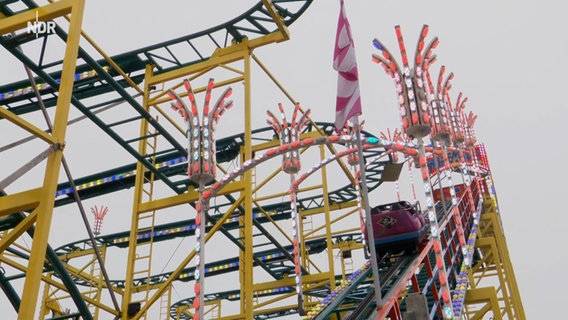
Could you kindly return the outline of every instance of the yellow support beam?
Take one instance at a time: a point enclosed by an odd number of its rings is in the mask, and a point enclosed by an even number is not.
[[[252,286],[252,291],[260,291],[284,287],[290,287],[295,286],[295,281],[294,277],[287,277],[280,280],[269,281],[261,283],[257,283]],[[333,270],[329,272],[316,273],[303,276],[303,282],[307,284],[308,283],[323,282],[328,282],[330,277],[330,272],[332,277],[334,275]]]
[[[184,76],[200,72],[200,71],[221,65],[230,63],[244,59],[244,55],[243,52],[238,51],[223,55],[214,55],[207,60],[200,63],[191,65],[156,75],[149,76],[145,81],[149,87],[153,85],[161,85],[166,82],[184,77]],[[244,42],[236,46],[244,48],[247,48]]]
[[[332,211],[349,208],[355,207],[358,203],[355,201],[348,201],[350,202],[337,203],[339,202],[331,203],[329,206],[329,210]],[[324,212],[325,209],[322,207],[317,207],[319,208],[315,208],[301,211],[301,215],[304,216],[312,215],[317,214]]]
[[[279,140],[271,141],[253,146],[252,141],[251,69],[250,62],[253,48],[289,39],[289,34],[281,18],[277,19],[277,12],[270,1],[264,0],[269,12],[279,27],[278,31],[271,34],[254,39],[245,39],[239,43],[235,43],[229,47],[217,49],[210,58],[205,61],[160,74],[155,75],[148,71],[145,80],[145,93],[150,86],[163,87],[169,82],[168,86],[183,77],[187,77],[191,80],[202,76],[216,68],[220,67],[242,74],[242,78],[238,78],[244,85],[244,139],[245,143],[240,153],[240,160],[244,162],[252,158],[252,153],[278,146]],[[232,318],[245,319],[252,319],[255,312],[254,285],[253,258],[253,237],[252,210],[255,203],[251,172],[247,171],[240,177],[240,181],[232,182],[223,189],[216,195],[231,194],[236,194],[238,199],[229,211],[233,211],[235,206],[240,205],[244,207],[244,214],[240,219],[241,230],[239,231],[245,250],[239,252],[240,268],[239,275],[241,282],[241,304],[240,313]],[[132,214],[137,214],[171,207],[197,201],[199,193],[191,187],[186,193],[147,202],[139,202]],[[165,283],[159,286],[154,294],[142,308],[139,314],[144,313],[170,285],[172,281],[178,277],[181,271],[191,260],[195,254],[193,250],[178,266]],[[307,275],[307,282],[312,278],[317,280],[318,284],[329,283],[329,279],[333,279],[333,273],[323,273],[315,275]],[[146,96],[145,105],[149,106],[167,101],[161,92],[151,98]],[[227,212],[206,235],[206,241],[218,231],[230,212]],[[229,64],[242,61],[244,71],[240,72],[230,69]],[[301,138],[320,136],[322,132],[311,132]],[[337,208],[339,204],[328,204],[330,209]],[[322,213],[324,209],[320,209],[312,212],[306,214]],[[295,279],[291,278],[285,281],[292,285]],[[344,207],[354,206],[354,202]],[[136,288],[131,288],[131,293],[136,291]],[[326,278],[320,281],[322,275]],[[138,319],[140,315],[133,318]],[[225,82],[216,82],[222,84]]]
[[[157,108],[161,104],[172,102],[171,101],[171,97],[167,96],[167,92],[168,91],[164,90],[154,96],[148,101],[148,105]],[[234,83],[238,83],[244,81],[244,77],[241,75],[227,80],[219,81],[214,82],[214,88],[224,87]],[[200,86],[202,87],[193,88],[193,93],[196,94],[207,90],[207,86]],[[179,85],[175,85],[167,89],[177,90],[177,88],[183,86],[183,81]],[[177,122],[172,119],[165,113],[161,112],[164,116],[168,117],[170,123],[177,124]],[[188,92],[181,92],[177,94],[181,98],[188,96]],[[185,129],[180,128],[180,133],[185,134]],[[243,73],[236,70],[231,70],[239,74]],[[206,71],[210,71],[209,69]]]
[[[480,260],[468,270],[471,288],[466,292],[466,306],[471,301],[475,301],[482,300],[491,301],[492,309],[495,304],[498,309],[496,319],[518,319],[522,320],[526,319],[512,264],[509,255],[504,234],[503,229],[499,215],[496,211],[496,205],[495,200],[487,197],[484,201],[484,211],[480,218],[478,230],[478,238],[474,246],[483,254]],[[483,312],[488,312],[487,306],[485,309],[477,311],[472,319],[481,319]],[[492,301],[495,294],[495,301],[501,302],[496,304]]]
[[[243,225],[242,233],[245,250],[241,256],[242,262],[240,265],[241,279],[241,312],[245,319],[253,319],[254,300],[253,299],[253,274],[254,270],[253,251],[253,214],[252,171],[248,169],[244,174],[245,189],[243,193],[244,197],[244,214],[241,218],[241,225]],[[242,163],[252,158],[252,109],[251,88],[250,53],[248,49],[242,53],[244,57],[244,75],[245,79],[244,84],[244,139],[246,142],[244,145],[244,153],[242,159]]]
[[[186,75],[198,73],[204,70],[214,67],[246,59],[250,59],[250,53],[254,49],[268,44],[281,42],[290,38],[281,32],[275,32],[270,34],[253,39],[243,39],[240,43],[236,43],[229,47],[216,49],[212,55],[208,60],[157,75],[155,75],[145,80],[148,86],[156,85],[179,78]],[[246,70],[244,76],[247,77]]]
[[[194,202],[198,200],[199,196],[198,192],[192,188],[187,192],[182,194],[164,198],[151,201],[140,204],[138,208],[138,213],[141,213],[168,208],[180,205]],[[221,190],[216,194],[220,196],[237,192],[244,190],[245,184],[241,181],[236,181],[228,184],[221,189]]]
[[[38,206],[42,190],[40,187],[35,189],[31,189],[23,192],[11,194],[6,196],[0,197],[0,217],[2,217],[15,213],[24,211],[28,211],[32,210]]]
[[[56,278],[55,279],[49,275],[42,275],[42,281],[47,285],[53,286],[58,290],[62,291],[67,292],[67,287],[63,284]],[[0,262],[10,266],[22,272],[27,273],[28,267],[10,259],[5,255],[0,253]],[[82,297],[87,303],[95,305],[108,312],[115,315],[117,314],[116,310],[112,307],[98,302],[88,297]],[[69,273],[73,274],[72,272]]]
[[[329,194],[327,176],[327,166],[321,167],[322,187],[322,193],[324,200],[324,205],[323,207],[325,224],[326,234],[326,239],[328,260],[328,264],[329,276],[328,280],[330,287],[330,291],[335,290],[334,259],[334,255],[332,247],[333,243],[332,238],[332,228],[331,218],[330,203],[328,195]],[[322,145],[319,146],[320,152],[320,161],[322,161],[326,158],[325,151],[325,147]],[[306,239],[307,236],[304,232],[302,235],[302,239]]]
[[[11,244],[24,233],[33,225],[36,220],[37,216],[37,210],[34,210],[33,212],[21,221],[8,233],[4,235],[0,241],[0,253],[7,249]]]
[[[278,13],[271,0],[262,0],[263,3],[273,20],[277,25],[280,32],[283,37],[280,41],[289,40],[290,38],[290,34],[284,21],[280,15]]]
[[[166,291],[171,285],[173,281],[178,279],[181,273],[185,268],[188,263],[194,258],[196,254],[195,247],[178,266],[175,270],[171,272],[170,277],[163,283],[151,288],[156,290],[152,296],[148,300],[146,304],[142,308],[139,314],[140,315],[147,311]],[[216,223],[205,236],[205,242],[207,243],[212,236],[218,231],[225,222],[228,217],[232,214],[237,207],[241,205],[243,198],[238,198],[227,211]],[[137,316],[131,319],[136,320],[140,318],[140,316]]]
[[[35,21],[37,12],[38,19],[45,20],[51,20],[67,14],[71,15],[62,68],[61,80],[55,113],[52,133],[53,141],[64,144],[68,120],[78,52],[84,7],[84,0],[64,0],[31,10],[6,18],[0,19],[0,35],[24,28],[28,21]],[[57,150],[48,157],[38,205],[34,211],[37,215],[35,232],[32,244],[30,257],[22,294],[23,298],[18,316],[18,320],[34,319],[43,271],[56,191],[63,154],[63,150]]]
[[[466,297],[466,313],[469,314],[468,309],[474,305],[478,306],[470,313],[472,313],[469,317],[470,320],[479,320],[484,319],[486,314],[491,311],[493,317],[490,319],[498,320],[502,319],[498,300],[495,288],[493,287],[487,287],[481,288],[468,290]],[[479,306],[480,303],[483,306]]]
[[[135,188],[134,192],[133,207],[131,215],[131,224],[129,238],[133,241],[129,241],[128,254],[126,269],[126,274],[124,296],[122,302],[121,310],[128,310],[128,305],[132,302],[133,288],[133,282],[135,275],[135,270],[138,244],[136,240],[138,238],[140,207],[143,201],[143,197],[145,180],[145,165],[141,162],[137,162],[136,171]],[[150,110],[148,104],[150,88],[146,82],[144,85],[143,106],[146,111]],[[141,119],[140,126],[139,136],[144,137],[148,131],[149,123],[147,119]],[[139,141],[138,150],[139,154],[146,155],[147,142],[145,138]],[[147,64],[145,77],[148,78],[152,76],[153,72],[151,66]],[[121,319],[125,320],[129,317],[126,312],[123,312]]]
[[[51,144],[55,144],[56,142],[53,137],[43,130],[37,127],[31,123],[20,117],[16,115],[10,111],[4,108],[0,108],[0,119],[3,118],[8,120],[37,137]]]

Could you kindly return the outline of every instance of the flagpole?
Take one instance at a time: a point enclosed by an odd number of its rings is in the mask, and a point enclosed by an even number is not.
[[[340,12],[336,37],[334,55],[333,67],[338,73],[338,86],[336,106],[336,116],[335,131],[340,132],[350,118],[353,118],[353,122],[355,129],[356,139],[361,177],[360,182],[365,213],[365,227],[367,231],[368,244],[371,258],[371,263],[377,308],[382,308],[383,304],[381,294],[381,289],[378,271],[378,264],[372,228],[368,198],[368,190],[366,181],[365,164],[362,150],[361,131],[358,115],[362,114],[358,80],[358,73],[353,41],[351,34],[349,23],[344,11],[344,1],[340,0]]]
[[[361,129],[358,116],[354,116],[353,122],[355,129],[356,138],[358,153],[360,172],[361,170],[360,179],[360,183],[363,196],[363,204],[365,212],[365,224],[368,240],[373,278],[373,282],[375,289],[375,295],[377,307],[382,309],[383,305],[380,282],[378,270],[378,264],[375,246],[371,217],[366,177],[365,162],[363,154],[361,138]]]

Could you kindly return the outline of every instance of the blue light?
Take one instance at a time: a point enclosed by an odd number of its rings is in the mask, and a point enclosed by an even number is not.
[[[367,143],[376,144],[379,142],[379,139],[374,137],[370,137],[366,139],[367,141]]]
[[[374,47],[377,48],[377,49],[382,51],[383,49],[383,48],[378,41],[374,40],[373,39],[373,43],[372,41]]]

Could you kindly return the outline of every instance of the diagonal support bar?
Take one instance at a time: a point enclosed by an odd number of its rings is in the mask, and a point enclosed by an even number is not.
[[[20,117],[15,115],[8,110],[4,108],[0,108],[0,119],[2,118],[6,119],[10,121],[21,128],[49,143],[54,145],[55,141],[54,138],[44,131]]]
[[[44,151],[39,154],[27,163],[11,174],[0,182],[0,191],[2,191],[8,186],[20,177],[26,173],[38,164],[44,160],[55,151],[59,150],[62,146],[60,144],[56,144],[49,147]]]
[[[37,189],[32,189],[22,192],[4,196],[0,197],[0,217],[2,217],[14,213],[24,211],[28,211],[34,209],[39,203],[39,197],[41,193],[41,188],[35,188]]]

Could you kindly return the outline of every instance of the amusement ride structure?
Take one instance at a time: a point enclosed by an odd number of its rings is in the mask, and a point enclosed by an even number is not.
[[[451,100],[451,75],[445,76],[445,67],[432,79],[437,37],[427,43],[428,27],[422,29],[413,60],[409,60],[399,26],[395,28],[403,64],[399,64],[381,40],[373,41],[378,52],[372,57],[395,81],[403,130],[381,135],[376,128],[362,130],[360,138],[350,126],[337,134],[332,123],[317,122],[314,111],[305,110],[256,56],[254,49],[290,39],[288,28],[311,5],[311,0],[262,0],[245,13],[216,27],[125,53],[109,57],[81,28],[85,0],[63,0],[40,5],[31,0],[0,1],[0,42],[5,49],[25,66],[26,74],[17,81],[0,85],[0,129],[23,129],[29,138],[2,138],[0,153],[2,160],[19,153],[19,167],[0,178],[0,288],[20,319],[267,319],[272,318],[331,319],[526,319],[504,236],[485,147],[474,139],[475,114],[465,112],[466,99]],[[373,191],[397,182],[404,166],[416,175],[415,197],[423,192],[422,211],[428,226],[426,239],[410,250],[371,251],[376,240],[365,207],[382,204]],[[78,121],[90,122],[129,158],[129,163],[76,178],[65,156],[67,127]],[[108,234],[101,230],[104,215],[121,215],[110,206],[91,207],[96,222],[92,231],[84,202],[118,193],[131,207],[130,223],[123,232]],[[62,228],[51,221],[63,209],[81,216],[86,236],[62,245],[50,245],[50,235]],[[261,70],[288,101],[267,106],[253,105],[252,65]],[[42,168],[36,186],[17,182],[36,166]],[[178,251],[179,239],[190,238],[190,246]],[[225,135],[224,126],[237,127],[240,133]],[[269,126],[252,127],[260,115]]]

